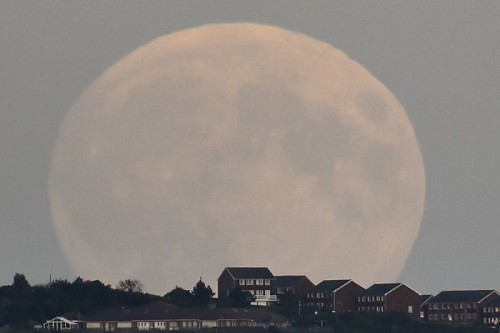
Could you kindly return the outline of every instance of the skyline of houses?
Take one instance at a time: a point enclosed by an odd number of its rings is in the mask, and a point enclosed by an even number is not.
[[[167,330],[236,327],[291,327],[291,319],[266,310],[271,306],[277,305],[290,295],[295,297],[300,318],[301,306],[329,312],[334,316],[350,312],[367,313],[405,313],[411,320],[450,325],[480,325],[500,328],[500,293],[495,290],[458,290],[442,291],[434,296],[419,293],[403,283],[377,283],[365,288],[351,279],[335,280],[324,280],[315,285],[304,275],[292,275],[274,276],[268,267],[225,267],[217,280],[218,300],[206,308],[183,308],[163,302],[156,302],[144,305],[135,309],[110,309],[81,320],[76,320],[58,316],[37,327],[38,329],[61,330],[82,329],[112,331],[120,329],[151,330]],[[230,294],[233,289],[244,290],[253,296],[252,307],[236,308],[228,306]]]
[[[231,289],[238,288],[251,294],[256,298],[252,305],[268,306],[280,303],[280,296],[290,292],[296,297],[300,306],[310,306],[328,310],[335,314],[341,314],[347,312],[368,312],[375,313],[392,312],[405,313],[413,320],[417,320],[458,325],[480,324],[490,326],[500,325],[500,293],[495,290],[476,290],[442,291],[435,296],[422,294],[403,283],[377,283],[365,288],[352,280],[324,280],[315,285],[304,275],[274,276],[267,267],[226,267],[217,280],[219,301],[224,305]],[[459,309],[465,309],[462,314]]]

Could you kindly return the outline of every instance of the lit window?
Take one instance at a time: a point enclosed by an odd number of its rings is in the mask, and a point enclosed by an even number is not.
[[[252,279],[246,279],[245,283],[247,284],[245,285],[253,285],[254,284]]]
[[[408,306],[408,313],[412,314],[413,312],[413,308],[410,304],[410,306]]]
[[[240,279],[239,282],[240,285],[245,285],[245,280],[244,279]]]

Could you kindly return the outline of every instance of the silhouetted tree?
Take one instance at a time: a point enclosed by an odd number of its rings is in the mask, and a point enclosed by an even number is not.
[[[14,276],[12,285],[16,292],[27,292],[31,291],[31,287],[27,280],[26,279],[24,274],[16,273]]]
[[[196,305],[202,306],[206,306],[211,303],[213,299],[214,293],[209,285],[207,287],[205,284],[202,280],[201,276],[200,279],[193,288],[192,293],[194,297]]]
[[[136,279],[127,279],[119,281],[119,282],[116,288],[123,291],[128,292],[142,292],[143,290],[143,283],[140,281]]]
[[[246,307],[250,305],[251,303],[255,298],[249,291],[244,291],[239,288],[235,288],[230,290],[228,297],[228,305],[232,307]]]

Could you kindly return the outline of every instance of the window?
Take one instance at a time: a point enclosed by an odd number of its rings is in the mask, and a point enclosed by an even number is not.
[[[246,279],[245,283],[247,284],[245,285],[253,285],[254,284],[252,279]]]
[[[239,285],[245,285],[245,280],[244,279],[240,279],[239,281]]]
[[[411,306],[408,306],[408,313],[411,314],[413,313],[413,306],[409,305]]]
[[[269,279],[265,279],[264,281],[265,285],[270,285],[270,280]]]
[[[364,295],[362,298],[363,303],[364,302],[366,302],[366,298]]]
[[[264,283],[263,279],[257,279],[256,281],[256,285],[263,285]]]

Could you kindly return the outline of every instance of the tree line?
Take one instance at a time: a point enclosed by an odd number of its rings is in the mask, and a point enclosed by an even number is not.
[[[0,327],[8,324],[13,325],[23,325],[32,321],[43,322],[57,316],[68,314],[74,317],[89,315],[109,308],[120,307],[134,308],[152,302],[162,300],[184,307],[206,306],[214,301],[214,291],[200,279],[191,291],[176,287],[168,293],[162,296],[150,294],[143,292],[143,284],[140,280],[130,279],[121,280],[115,288],[98,280],[84,280],[78,276],[73,282],[63,279],[58,279],[47,284],[31,286],[23,274],[15,273],[12,284],[0,287]]]

